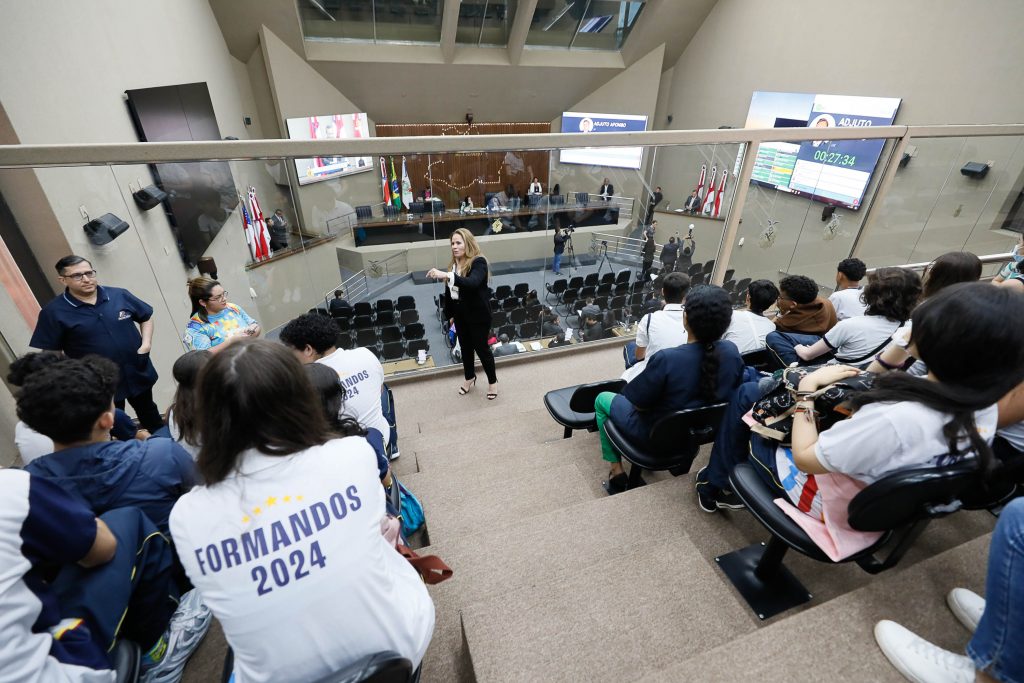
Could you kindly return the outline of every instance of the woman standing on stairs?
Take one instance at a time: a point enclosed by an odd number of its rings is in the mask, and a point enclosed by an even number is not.
[[[446,283],[445,299],[445,310],[450,324],[454,324],[461,349],[465,380],[457,393],[465,396],[475,385],[474,352],[479,356],[488,380],[487,400],[497,399],[497,380],[493,355],[487,342],[491,327],[491,316],[488,285],[489,273],[488,263],[472,233],[460,227],[452,235],[450,240],[452,256],[448,272],[433,267],[426,276]]]

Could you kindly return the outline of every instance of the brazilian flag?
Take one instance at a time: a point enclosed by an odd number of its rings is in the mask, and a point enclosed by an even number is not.
[[[390,185],[393,205],[397,208],[402,208],[401,190],[399,181],[396,174],[393,158],[391,156],[390,161],[391,172],[390,179]]]

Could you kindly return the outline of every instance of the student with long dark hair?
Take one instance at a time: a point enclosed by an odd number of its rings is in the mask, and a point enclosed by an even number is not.
[[[177,359],[172,367],[172,373],[177,385],[174,401],[168,411],[167,419],[170,436],[195,458],[199,450],[199,415],[196,408],[197,396],[197,379],[200,371],[211,358],[211,354],[206,351],[189,351]]]
[[[658,419],[676,411],[703,406],[727,399],[742,380],[744,364],[735,344],[721,340],[730,323],[732,312],[730,297],[724,289],[711,286],[700,286],[690,291],[686,299],[683,322],[689,342],[676,347],[663,349],[649,359],[644,371],[626,385],[621,394],[606,392],[599,394],[594,402],[602,448],[602,458],[612,464],[608,480],[603,484],[610,495],[625,490],[627,481],[620,458],[605,433],[604,424],[609,419],[634,443],[646,444],[651,428]]]
[[[994,458],[990,447],[997,425],[997,402],[1024,378],[1024,297],[980,282],[949,287],[920,305],[913,313],[913,327],[908,352],[928,365],[928,375],[923,378],[893,371],[879,376],[871,390],[853,397],[854,415],[819,435],[815,422],[798,414],[793,424],[792,449],[781,448],[767,458],[755,447],[751,452],[779,482],[787,482],[785,489],[793,503],[809,514],[819,514],[819,495],[811,495],[814,474],[843,473],[868,485],[894,471],[940,464],[963,458],[977,458],[981,471],[989,471]],[[847,366],[826,366],[802,379],[798,392],[812,392],[857,372]],[[797,401],[797,411],[814,410],[812,401]]]
[[[170,517],[176,549],[189,578],[222,625],[233,654],[238,680],[316,680],[369,654],[386,650],[395,651],[418,667],[432,635],[435,608],[420,577],[380,533],[386,502],[373,450],[361,436],[341,437],[331,429],[303,366],[283,344],[252,340],[235,343],[213,358],[200,373],[201,448],[197,464],[207,483],[182,497]]]

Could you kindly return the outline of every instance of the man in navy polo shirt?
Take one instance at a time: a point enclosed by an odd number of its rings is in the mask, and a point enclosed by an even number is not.
[[[89,261],[77,255],[68,255],[59,260],[55,267],[65,290],[41,310],[30,344],[33,348],[62,351],[69,358],[80,358],[91,353],[113,360],[120,370],[120,379],[115,396],[115,405],[122,410],[126,401],[132,405],[142,426],[151,432],[161,429],[163,422],[152,395],[152,388],[158,377],[150,358],[150,352],[153,332],[152,307],[124,289],[99,286],[96,272]]]

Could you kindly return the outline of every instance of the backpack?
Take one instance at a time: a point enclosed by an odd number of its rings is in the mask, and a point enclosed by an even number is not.
[[[402,525],[402,536],[407,537],[422,528],[425,522],[425,518],[422,506],[419,500],[396,478],[394,478],[394,485],[398,486],[400,494],[400,513],[399,517]]]

